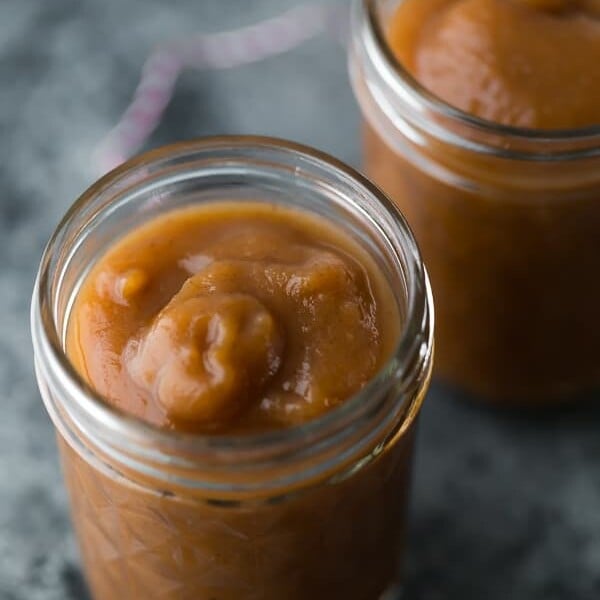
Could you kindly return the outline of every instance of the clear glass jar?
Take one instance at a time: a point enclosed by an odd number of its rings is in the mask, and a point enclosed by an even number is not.
[[[356,0],[353,11],[350,50],[350,70],[355,92],[364,116],[364,162],[366,173],[395,201],[412,227],[429,270],[436,303],[436,374],[483,398],[504,404],[539,405],[568,399],[600,385],[600,282],[600,126],[575,131],[539,131],[500,126],[471,116],[449,106],[426,91],[395,59],[386,42],[386,25],[402,0]]]
[[[55,425],[74,522],[90,587],[96,599],[119,598],[219,600],[293,600],[393,598],[398,585],[416,420],[429,382],[432,357],[433,311],[427,276],[412,236],[402,216],[378,190],[354,171],[320,152],[284,142],[262,138],[225,137],[171,146],[143,155],[104,177],[83,194],[62,220],[44,252],[33,296],[32,329],[37,377],[45,405]],[[363,390],[340,407],[310,423],[274,433],[239,436],[201,436],[158,430],[109,407],[76,373],[64,352],[65,331],[73,299],[88,269],[113,241],[141,222],[177,207],[222,199],[261,200],[300,208],[336,221],[368,248],[392,286],[405,326],[393,357]]]

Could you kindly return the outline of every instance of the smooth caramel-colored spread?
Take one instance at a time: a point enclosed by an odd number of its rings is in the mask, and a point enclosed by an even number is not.
[[[284,427],[312,419],[347,399],[366,384],[390,355],[400,333],[398,312],[390,290],[370,256],[341,230],[316,217],[266,204],[219,203],[208,207],[187,209],[167,214],[129,233],[100,259],[82,285],[71,313],[67,347],[68,355],[90,384],[113,404],[153,424],[179,430],[236,432]]]
[[[561,158],[555,144],[521,131],[517,142],[513,130],[495,128],[495,124],[532,128],[536,132],[600,125],[600,12],[597,0],[403,0],[382,25],[390,49],[397,60],[424,88],[450,105],[491,122],[477,128],[456,117],[422,114],[430,128],[408,134],[389,123],[390,131],[365,128],[365,172],[392,197],[412,227],[428,267],[436,306],[436,371],[439,376],[483,398],[505,404],[540,404],[567,400],[600,384],[600,326],[594,316],[600,303],[600,287],[594,281],[600,266],[600,197],[598,157]],[[579,149],[576,136],[564,135],[561,151]],[[489,153],[471,146],[472,140],[491,145]],[[436,130],[460,140],[450,143]],[[528,152],[538,155],[534,161],[520,155]]]
[[[389,25],[389,43],[398,60],[423,86],[448,103],[473,115],[501,124],[540,129],[571,129],[600,123],[600,2],[596,0],[406,0],[400,6]]]
[[[220,203],[172,212],[138,227],[113,244],[91,270],[79,290],[71,312],[67,351],[76,368],[107,401],[142,419],[165,428],[203,433],[246,433],[286,427],[315,418],[361,389],[390,355],[400,334],[399,306],[375,260],[340,228],[321,218],[263,203]],[[103,452],[102,448],[81,453],[61,437],[60,447],[73,516],[90,588],[95,599],[140,598],[147,600],[324,600],[374,600],[397,584],[399,559],[403,549],[414,432],[412,417],[359,457],[344,460],[345,446],[338,466],[300,486],[281,482],[275,495],[260,484],[240,496],[179,483],[178,473],[168,462],[163,466],[168,476],[157,478]],[[274,480],[290,471],[284,456],[270,465]],[[197,479],[203,483],[214,467],[199,461],[193,465]],[[234,466],[220,475],[228,482],[252,476]],[[426,389],[426,381],[415,391],[417,407]]]

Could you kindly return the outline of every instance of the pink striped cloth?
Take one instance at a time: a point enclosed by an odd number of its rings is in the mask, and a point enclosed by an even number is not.
[[[295,7],[280,15],[247,27],[219,33],[195,36],[190,38],[161,45],[154,51],[144,64],[140,80],[130,104],[117,124],[109,133],[97,149],[94,162],[103,173],[119,165],[136,152],[145,142],[160,122],[163,114],[173,95],[175,86],[180,73],[186,68],[201,69],[225,69],[255,62],[291,50],[324,30],[331,32],[340,37],[344,30],[346,5],[317,3]]]

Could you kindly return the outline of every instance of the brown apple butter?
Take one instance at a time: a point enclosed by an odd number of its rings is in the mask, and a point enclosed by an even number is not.
[[[175,430],[229,433],[275,429],[305,422],[339,405],[363,387],[389,357],[400,335],[400,318],[389,287],[367,253],[339,229],[318,218],[266,204],[219,203],[214,206],[188,209],[168,214],[128,234],[101,258],[81,286],[71,313],[67,344],[68,356],[92,386],[112,404],[150,423]]]
[[[96,263],[78,291],[70,316],[66,347],[69,358],[91,386],[116,408],[173,433],[245,435],[279,430],[306,423],[339,406],[363,388],[389,358],[399,338],[402,322],[389,285],[368,253],[338,227],[317,216],[264,203],[222,202],[166,213],[123,236]],[[291,487],[272,500],[258,494],[244,503],[207,500],[206,494],[167,492],[134,483],[128,470],[107,473],[86,463],[67,443],[60,443],[75,523],[93,595],[100,600],[118,597],[175,600],[311,600],[336,598],[374,600],[395,583],[401,554],[412,448],[412,430],[407,430],[366,468],[353,474],[340,469],[336,485],[313,485],[299,493]]]
[[[396,201],[414,230],[430,272],[436,305],[436,373],[482,398],[503,404],[538,405],[567,400],[600,385],[600,322],[594,316],[600,301],[600,287],[595,280],[600,267],[600,96],[600,17],[596,1],[456,0],[408,0],[393,2],[366,0],[369,11],[356,20],[354,50],[354,84],[368,123],[365,133],[364,158],[366,172]]]

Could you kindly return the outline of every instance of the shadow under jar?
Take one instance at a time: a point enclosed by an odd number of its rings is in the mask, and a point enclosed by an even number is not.
[[[172,146],[142,156],[104,177],[77,201],[54,233],[44,253],[33,296],[32,329],[37,377],[44,402],[55,426],[74,523],[90,588],[95,599],[121,598],[219,600],[290,600],[395,598],[399,585],[416,420],[428,385],[432,358],[433,314],[427,276],[411,233],[399,212],[378,190],[346,166],[314,150],[266,138],[225,137]],[[177,208],[220,201],[262,201],[307,212],[336,223],[369,252],[393,291],[403,327],[390,359],[361,391],[334,409],[307,423],[269,432],[230,435],[185,433],[156,428],[113,408],[79,376],[65,353],[65,339],[70,310],[83,278],[114,241],[147,220]]]
[[[353,86],[365,119],[364,138],[364,164],[366,172],[393,199],[412,227],[429,269],[436,306],[436,375],[484,399],[505,405],[536,406],[569,400],[600,385],[600,284],[597,276],[600,271],[600,125],[572,130],[543,130],[496,124],[459,111],[430,93],[399,63],[387,42],[388,28],[402,2],[391,0],[356,0],[352,22],[350,65]]]

